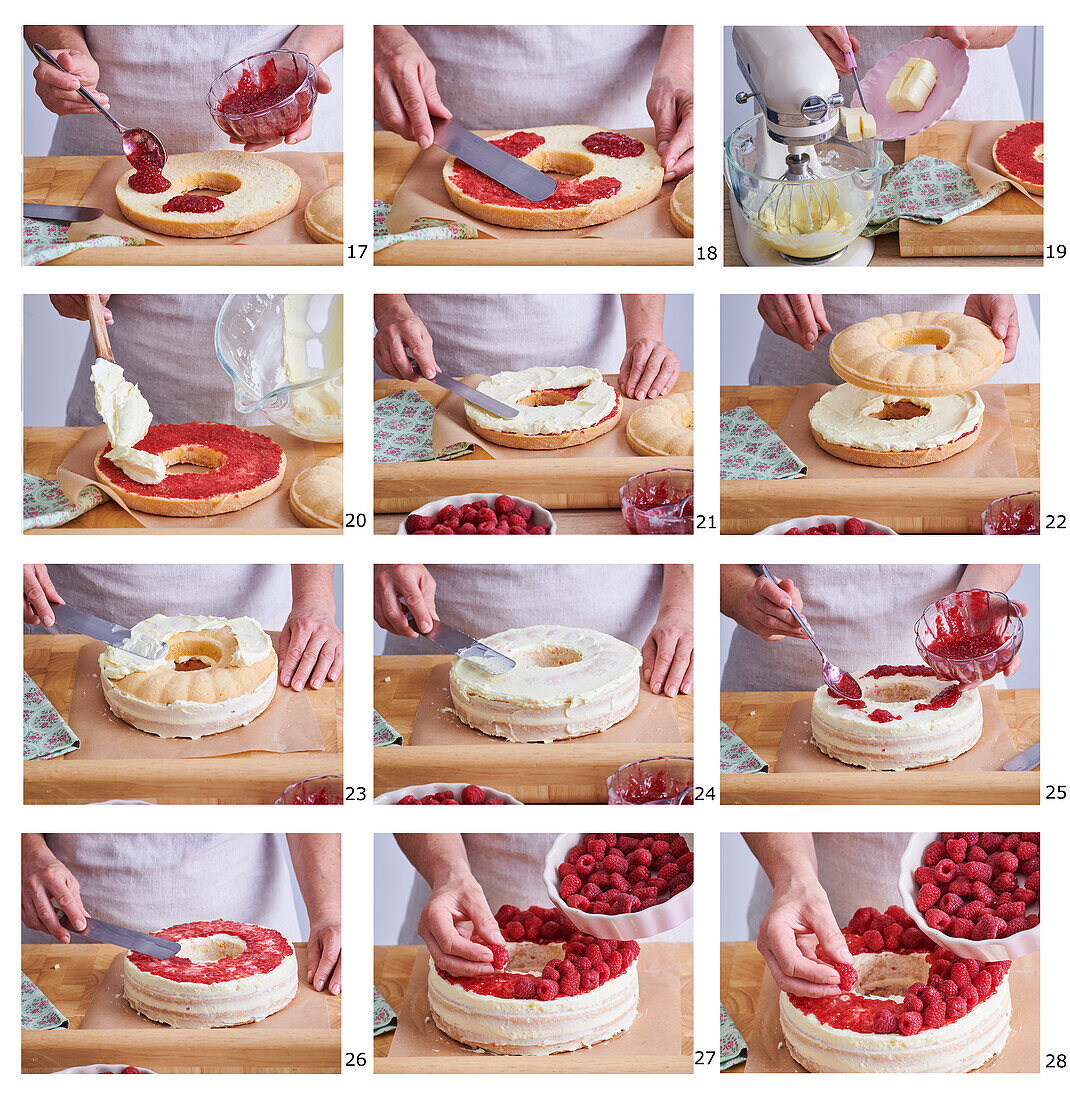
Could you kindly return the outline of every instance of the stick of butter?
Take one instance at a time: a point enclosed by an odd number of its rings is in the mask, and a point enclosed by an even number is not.
[[[922,109],[938,78],[937,71],[929,60],[920,58],[910,58],[900,69],[892,81],[886,94],[886,101],[897,112],[917,112]]]
[[[876,129],[874,117],[862,108],[840,108],[840,120],[845,132],[848,141],[854,143],[867,138],[875,138]]]

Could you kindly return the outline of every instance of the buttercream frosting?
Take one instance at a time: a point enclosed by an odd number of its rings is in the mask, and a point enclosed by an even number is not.
[[[918,450],[946,445],[974,430],[982,418],[984,403],[977,391],[938,397],[905,397],[876,393],[845,383],[823,394],[809,411],[810,426],[824,439],[835,444],[881,452],[898,452]],[[879,415],[886,405],[892,405],[904,400],[925,410],[924,414],[908,419],[880,419]]]
[[[105,456],[120,467],[128,477],[141,484],[158,484],[166,475],[166,465],[159,455],[138,449],[135,445],[143,439],[153,420],[148,403],[136,385],[126,380],[122,369],[118,364],[97,357],[91,372],[96,407],[106,426],[108,439],[112,446]]]
[[[482,393],[518,410],[519,415],[512,419],[500,418],[466,401],[465,410],[471,423],[488,429],[526,435],[558,434],[595,425],[614,412],[618,396],[597,370],[578,365],[565,367],[538,367],[517,371],[503,370],[480,383],[476,388]],[[578,388],[579,392],[574,399],[561,404],[528,405],[521,402],[542,391]]]
[[[288,384],[301,384],[323,377],[319,384],[291,391],[292,410],[299,429],[298,434],[317,441],[336,442],[342,439],[343,373],[342,338],[342,296],[332,295],[325,324],[319,329],[310,322],[310,294],[287,294],[283,301],[283,372]],[[319,362],[310,362],[310,351],[313,347]]]

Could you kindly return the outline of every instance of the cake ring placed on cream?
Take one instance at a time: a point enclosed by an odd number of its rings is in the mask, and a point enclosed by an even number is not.
[[[133,626],[129,647],[108,646],[99,658],[101,685],[106,702],[116,717],[136,728],[162,737],[197,738],[244,726],[265,711],[276,694],[278,663],[271,641],[258,622],[248,616],[228,619],[209,616],[157,614]],[[163,654],[151,659],[141,655],[155,645],[163,647]]]

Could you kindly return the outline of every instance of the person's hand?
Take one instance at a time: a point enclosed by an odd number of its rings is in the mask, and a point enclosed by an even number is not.
[[[647,397],[654,398],[665,395],[672,390],[680,374],[680,361],[674,352],[660,339],[652,337],[639,337],[631,341],[623,358],[618,377],[618,387],[625,396],[641,400]]]
[[[437,583],[424,565],[375,565],[373,584],[373,615],[376,623],[389,632],[406,637],[413,638],[429,631],[437,617],[434,596]],[[403,603],[411,613],[419,629],[414,631],[408,623]]]
[[[70,294],[53,294],[49,296],[51,303],[59,315],[66,318],[84,321],[88,321],[88,312],[84,295]],[[112,312],[107,308],[106,303],[111,295],[107,294],[98,295],[103,307],[103,313],[106,324],[110,325],[114,322]]]
[[[809,30],[819,45],[829,58],[839,76],[846,75],[849,71],[846,65],[844,55],[849,46],[852,51],[857,52],[861,46],[860,40],[850,33],[844,38],[843,28],[839,26],[807,26]]]
[[[730,609],[733,618],[742,626],[767,641],[777,641],[786,637],[807,638],[806,631],[797,622],[788,609],[792,606],[802,614],[803,598],[792,580],[777,578],[776,585],[766,577],[755,577],[754,583],[745,590],[740,605]]]
[[[790,994],[805,997],[827,997],[839,992],[840,977],[835,967],[819,959],[816,952],[819,945],[829,958],[838,963],[852,965],[852,957],[842,933],[837,925],[826,895],[819,883],[808,876],[790,881],[776,890],[758,935],[757,945],[778,988]]]
[[[493,973],[493,953],[487,944],[504,945],[505,941],[491,912],[482,889],[476,880],[467,874],[458,874],[433,888],[431,895],[420,916],[418,932],[425,943],[436,965],[448,973],[458,977],[474,977]]]
[[[409,382],[417,377],[413,361],[424,379],[432,379],[440,371],[433,353],[433,340],[423,322],[402,299],[376,311],[376,331],[373,342],[373,355],[375,363],[386,374]]]
[[[822,295],[818,294],[764,294],[759,297],[758,312],[768,328],[777,335],[794,342],[806,351],[812,351],[822,331],[832,331],[825,314]]]
[[[1021,655],[1019,651],[1003,670],[1006,676],[1011,676],[1015,674],[1021,666]],[[1018,608],[1022,618],[1026,617],[1029,612],[1029,607],[1020,600],[1014,598],[1013,602]]]
[[[100,75],[97,63],[88,52],[74,48],[51,52],[67,71],[63,72],[47,62],[39,60],[33,71],[36,94],[47,109],[58,116],[96,113],[95,109],[78,93],[78,88],[83,87],[94,95],[106,108],[110,105],[107,95],[97,90],[96,85]]]
[[[1004,342],[1005,348],[1003,362],[1008,363],[1014,359],[1020,334],[1016,301],[1013,295],[1003,294],[999,295],[969,295],[963,310],[965,314],[980,320],[989,326],[994,334]]]
[[[442,102],[437,89],[435,69],[415,39],[400,25],[374,27],[373,38],[373,67],[374,119],[384,129],[398,134],[409,141],[416,141],[421,149],[427,149],[433,142],[432,116],[447,120],[453,116]]]
[[[328,988],[331,994],[337,995],[341,994],[341,922],[337,916],[328,916],[311,921],[306,954],[306,980],[317,992]]]
[[[23,618],[25,623],[50,627],[56,622],[52,606],[56,604],[62,605],[66,603],[56,590],[48,574],[46,565],[40,564],[23,565]]]
[[[694,170],[694,98],[692,65],[683,62],[679,64],[659,64],[654,73],[646,99],[647,111],[654,124],[656,149],[661,157],[666,181],[683,178]]]
[[[21,897],[21,920],[28,928],[51,935],[60,942],[66,944],[71,942],[70,933],[59,923],[53,902],[60,908],[77,931],[85,930],[87,914],[80,898],[79,884],[67,867],[58,860],[42,843],[33,853],[23,853]]]
[[[953,45],[962,50],[969,48],[970,42],[965,26],[930,26],[923,37],[930,38],[940,37],[947,40]]]
[[[231,144],[243,146],[245,152],[262,152],[272,148],[284,141],[286,145],[294,145],[308,139],[313,133],[314,111],[297,129],[286,135],[269,142],[259,143],[245,143],[243,139],[231,136],[229,140]],[[328,75],[321,67],[317,65],[314,79],[318,95],[326,95],[332,91],[332,83]]]
[[[334,609],[320,604],[312,599],[294,603],[280,636],[280,684],[300,692],[307,683],[313,689],[319,689],[326,679],[336,681],[341,674],[343,666],[343,638],[334,621]]]
[[[641,651],[643,680],[648,683],[652,693],[674,697],[679,693],[689,695],[693,692],[694,670],[693,662],[694,640],[693,617],[685,612],[672,609],[661,612]]]

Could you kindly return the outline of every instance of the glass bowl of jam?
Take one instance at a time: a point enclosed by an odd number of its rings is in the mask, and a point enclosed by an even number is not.
[[[1039,492],[1029,491],[1006,496],[995,501],[982,513],[981,521],[983,535],[1040,534],[1040,501]]]
[[[664,756],[639,760],[622,766],[607,779],[607,802],[612,805],[624,804],[663,805],[692,805],[694,800],[693,771],[693,760],[689,757]]]
[[[342,775],[325,775],[298,781],[286,787],[274,804],[279,805],[341,805],[344,800],[344,791]]]
[[[1023,636],[1023,621],[1018,607],[1005,593],[971,589],[950,594],[929,605],[915,624],[916,647],[923,660],[942,678],[968,685],[979,685],[1005,669],[1019,651]]]
[[[318,94],[315,65],[306,54],[287,50],[272,50],[247,57],[229,67],[212,82],[206,97],[206,103],[218,127],[231,138],[246,144],[275,143],[294,132],[311,117]]]
[[[619,490],[622,513],[630,532],[640,534],[692,534],[694,521],[694,470],[679,468],[665,468],[634,475]]]

